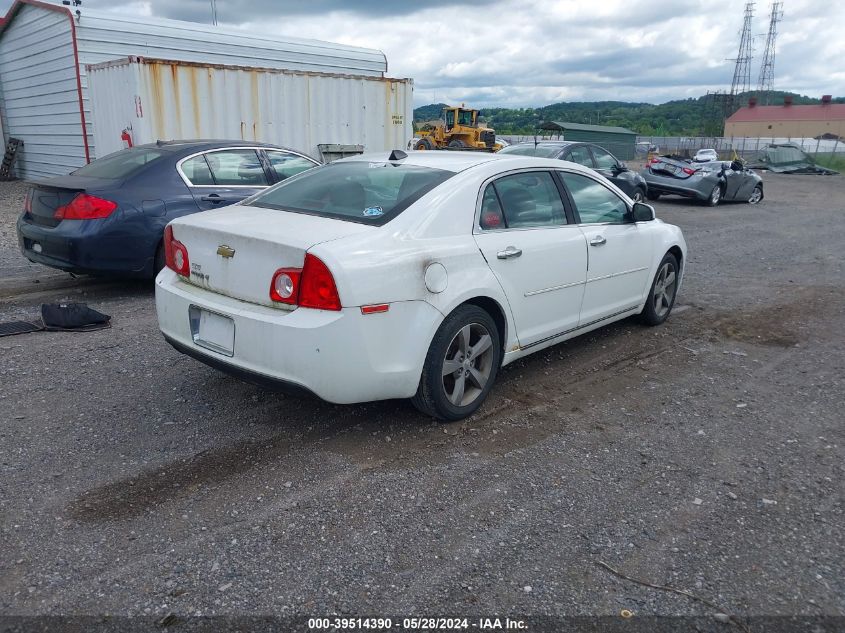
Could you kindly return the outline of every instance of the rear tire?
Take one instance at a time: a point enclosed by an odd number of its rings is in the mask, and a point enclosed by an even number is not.
[[[165,267],[166,263],[165,259],[164,246],[162,241],[157,248],[154,260],[153,278],[155,278],[161,270]]]
[[[676,257],[671,253],[667,253],[661,261],[654,279],[649,291],[644,308],[640,314],[640,318],[643,323],[650,326],[660,325],[667,319],[672,310],[676,296],[679,278],[679,266]]]
[[[661,196],[661,192],[652,191],[648,190],[646,194],[647,199],[654,201],[658,200]]]
[[[421,412],[440,420],[455,421],[472,415],[483,403],[493,386],[500,365],[502,352],[499,332],[493,319],[486,311],[475,305],[464,304],[452,312],[439,327],[428,350],[417,392],[410,402]]]

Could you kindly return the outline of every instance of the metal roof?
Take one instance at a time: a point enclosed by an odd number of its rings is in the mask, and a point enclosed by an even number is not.
[[[541,124],[538,128],[545,130],[564,131],[568,130],[575,131],[580,131],[602,133],[608,133],[632,135],[636,135],[636,133],[628,129],[620,127],[610,126],[589,125],[576,123],[552,121],[548,121]]]
[[[820,121],[845,120],[845,104],[832,104],[789,105],[785,106],[762,106],[756,105],[752,107],[745,106],[741,108],[726,120],[731,123],[742,122],[793,121]]]
[[[80,61],[84,64],[100,63],[129,55],[137,55],[199,62],[312,71],[351,73],[381,76],[387,69],[386,57],[382,51],[333,43],[162,18],[127,16],[80,7],[80,17],[76,17],[69,7],[39,0],[16,0],[0,27],[0,38],[24,5],[65,14],[75,25]]]

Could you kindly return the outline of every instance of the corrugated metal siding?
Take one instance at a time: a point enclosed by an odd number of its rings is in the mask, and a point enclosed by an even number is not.
[[[64,11],[53,11],[24,1],[13,7],[10,21],[0,35],[0,94],[4,99],[2,126],[6,135],[20,136],[25,142],[17,167],[18,174],[23,178],[66,173],[86,162],[80,119],[70,15]],[[91,158],[98,156],[91,127],[92,114],[85,66],[134,55],[175,59],[194,62],[228,64],[382,77],[388,64],[381,51],[331,43],[250,33],[233,29],[171,20],[128,18],[90,10],[83,6],[81,19],[76,21],[80,81]]]
[[[411,80],[285,71],[191,64],[166,60],[143,60],[134,58],[130,61],[90,66],[88,70],[94,114],[93,125],[98,156],[121,148],[121,130],[131,128],[136,145],[161,139],[198,138],[222,138],[252,140],[280,144],[318,156],[318,143],[360,144],[373,151],[404,147],[411,136],[413,85]]]
[[[571,141],[588,142],[599,146],[609,151],[620,160],[629,160],[633,159],[635,154],[636,134],[628,134],[592,131],[571,130],[567,129],[564,133],[565,140]]]
[[[29,178],[65,174],[85,164],[85,158],[70,23],[65,15],[30,6],[23,6],[0,38],[0,82],[3,98],[3,128],[6,135],[23,139],[25,144],[15,165],[18,177]]]

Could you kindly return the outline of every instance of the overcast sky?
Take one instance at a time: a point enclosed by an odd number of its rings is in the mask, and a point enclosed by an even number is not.
[[[387,56],[390,76],[414,78],[416,105],[438,102],[465,102],[476,107],[505,106],[539,106],[560,101],[620,100],[658,103],[673,99],[699,96],[710,90],[730,87],[734,63],[725,59],[736,56],[745,2],[734,0],[428,0],[421,2],[394,0],[216,0],[219,24],[283,35],[321,39],[383,50]],[[822,2],[818,0],[784,0],[784,20],[780,23],[775,70],[775,88],[816,96],[845,96],[845,2]],[[211,22],[210,0],[84,0],[83,8],[205,22]],[[756,85],[768,24],[769,0],[757,0],[754,24],[755,58],[752,63],[752,88]],[[0,0],[0,9],[6,11],[12,0]]]

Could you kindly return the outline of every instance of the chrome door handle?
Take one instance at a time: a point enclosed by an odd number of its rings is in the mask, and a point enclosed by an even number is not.
[[[513,246],[508,246],[506,249],[497,253],[497,259],[506,259],[520,257],[522,253],[522,250]]]
[[[599,246],[603,245],[608,241],[602,236],[596,236],[590,240],[590,245],[593,246]]]

